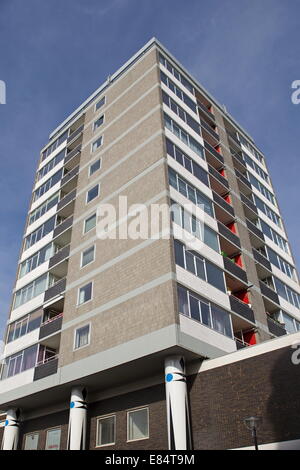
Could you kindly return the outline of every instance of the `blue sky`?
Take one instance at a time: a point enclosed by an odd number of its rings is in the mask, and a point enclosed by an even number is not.
[[[291,103],[291,83],[300,77],[299,0],[185,0],[35,0],[0,0],[0,79],[7,83],[7,105],[0,105],[0,156],[1,160],[0,187],[2,197],[0,235],[0,331],[6,322],[21,240],[40,148],[47,142],[49,133],[111,74],[152,37],[156,36],[200,82],[214,95],[254,138],[265,154],[298,267],[300,258],[299,235],[299,140],[300,106]]]

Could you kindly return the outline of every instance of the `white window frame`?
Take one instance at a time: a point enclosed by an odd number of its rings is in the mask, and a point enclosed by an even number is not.
[[[140,407],[127,410],[127,437],[126,435],[127,439],[126,442],[133,442],[138,441],[145,440],[150,438],[150,420],[149,405],[145,405],[145,406]],[[133,412],[144,410],[145,408],[147,411],[147,421],[148,427],[147,425],[148,431],[148,435],[149,436],[136,439],[129,439],[129,414]]]
[[[115,413],[110,413],[112,414],[98,416],[96,419],[96,440],[95,447],[97,448],[111,446],[116,444],[116,425],[117,417]],[[114,442],[105,444],[98,444],[99,431],[99,427],[98,424],[100,420],[108,418],[110,418],[113,417],[114,419]]]
[[[96,244],[94,244],[89,247],[85,249],[81,252],[81,256],[80,267],[81,269],[86,267],[87,266],[91,264],[95,261],[96,255]],[[91,248],[94,248],[93,260],[84,265],[83,264],[83,254]]]
[[[92,281],[85,284],[78,288],[77,299],[77,307],[84,305],[93,300],[93,298],[94,282]],[[85,302],[79,303],[80,294],[80,290],[90,284],[91,284],[92,284],[91,291],[91,298]]]
[[[31,433],[26,433],[24,437],[24,450],[38,450],[38,446],[40,438],[40,433],[38,432],[29,432]],[[31,435],[36,435],[38,436],[37,443],[37,449],[26,449],[26,440],[28,436],[33,436]]]
[[[86,195],[86,205],[90,203],[96,199],[100,196],[100,183],[98,183],[96,184],[89,189],[87,190]],[[90,191],[96,188],[96,187],[98,188],[98,192],[97,196],[96,196],[92,199],[89,201],[88,200],[88,195]]]
[[[95,139],[91,144],[91,153],[95,153],[97,151],[103,146],[104,141],[104,137],[105,136],[101,135]],[[96,148],[94,150],[94,144],[99,140],[101,139],[101,145],[100,145]]]
[[[102,164],[102,159],[100,158],[96,158],[89,166],[89,177],[90,177],[95,173],[97,172],[95,171],[101,170]],[[98,169],[94,171],[95,172],[91,174],[91,169],[92,165],[96,163],[99,159],[100,165]]]
[[[48,432],[51,431],[59,429],[60,430],[60,434],[59,449],[56,450],[60,450],[61,448],[61,437],[62,431],[61,426],[56,426],[51,428],[46,429],[46,437],[45,446],[45,450],[50,450],[52,449],[47,449],[48,436]]]
[[[105,124],[105,114],[100,113],[100,115],[94,120],[93,125],[93,132],[97,131],[99,128]],[[103,116],[103,120],[102,124],[101,124],[97,127],[95,127],[96,122],[100,119],[102,118]],[[101,109],[100,107],[99,109]]]
[[[84,219],[83,228],[83,235],[87,234],[88,233],[92,231],[90,230],[93,230],[96,226],[87,231],[85,231],[86,223],[86,221],[93,217],[94,215],[96,218],[96,225],[97,223],[97,212],[95,212],[93,213]]]
[[[91,322],[88,323],[74,329],[74,336],[73,347],[73,351],[76,351],[81,350],[86,347],[90,345],[91,337]],[[78,347],[76,349],[76,339],[77,331],[87,326],[89,327],[88,336],[88,342],[84,346]]]
[[[94,107],[94,112],[96,112],[100,110],[101,108],[102,110],[102,107],[106,105],[106,95],[103,96],[99,99],[98,100],[95,104]],[[104,100],[103,105],[102,105],[97,109],[96,107],[97,105],[103,98]]]

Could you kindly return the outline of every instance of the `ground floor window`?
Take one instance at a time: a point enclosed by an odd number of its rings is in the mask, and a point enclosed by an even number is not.
[[[106,416],[98,418],[97,423],[97,427],[96,446],[98,447],[107,445],[111,445],[115,444],[116,426],[116,416],[114,415],[109,415],[111,416]]]
[[[25,437],[25,443],[24,450],[37,450],[38,448],[39,433],[30,433],[32,434],[27,434]]]
[[[46,443],[45,450],[59,450],[60,448],[61,432],[61,428],[59,427],[57,428],[55,428],[47,430]]]
[[[145,408],[137,409],[130,411],[128,411],[127,416],[127,440],[129,441],[138,440],[142,439],[149,438],[149,410],[146,406]]]

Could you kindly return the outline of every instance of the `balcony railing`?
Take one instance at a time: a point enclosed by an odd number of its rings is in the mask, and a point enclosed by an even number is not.
[[[204,112],[205,117],[210,118],[208,119],[215,123],[215,118],[213,114],[209,111],[207,107],[201,103],[202,102],[197,101],[197,105],[199,109],[203,114]]]
[[[79,173],[79,165],[78,165],[70,171],[62,178],[61,183],[61,187],[63,186]]]
[[[233,295],[230,295],[229,299],[230,299],[231,310],[247,320],[253,323],[255,323],[255,319],[253,310],[249,306],[249,305],[243,302]]]
[[[224,259],[224,264],[225,270],[226,270],[233,275],[244,282],[246,284],[248,284],[248,281],[246,273],[243,269],[228,258],[224,256],[223,261]]]
[[[259,281],[261,292],[262,294],[270,300],[276,303],[277,304],[279,304],[279,299],[278,295],[273,289],[266,285],[263,281]]]
[[[33,380],[35,381],[46,377],[52,375],[56,373],[58,369],[58,355],[57,355],[37,364],[34,371],[34,376]]]
[[[249,230],[261,240],[264,241],[264,236],[262,231],[253,223],[247,219],[246,220],[246,224]]]
[[[62,198],[59,202],[57,206],[57,211],[61,210],[63,208],[68,204],[73,201],[76,197],[76,187],[75,189],[71,191]]]
[[[48,289],[46,290],[44,298],[44,302],[46,302],[53,298],[54,298],[60,295],[65,291],[66,285],[66,278],[62,278],[64,279],[61,279]]]
[[[68,162],[79,153],[81,152],[81,145],[78,145],[78,146],[74,148],[71,152],[67,153],[66,157],[65,155],[64,163],[66,164]]]
[[[271,271],[271,265],[268,259],[255,249],[253,247],[252,252],[253,250],[253,255],[255,260],[262,265],[267,269],[270,271]]]
[[[245,204],[256,214],[258,214],[257,209],[254,203],[248,198],[244,195],[245,194],[240,193],[241,201]]]
[[[60,224],[55,227],[53,235],[53,238],[55,238],[62,233],[72,227],[73,221],[73,216],[70,216]]]
[[[231,231],[230,229],[220,222],[218,222],[218,227],[219,233],[223,236],[229,241],[240,248],[241,246],[240,240],[238,236]]]
[[[233,218],[235,215],[234,210],[232,206],[228,203],[220,196],[217,193],[213,192],[213,199],[215,203],[216,203],[229,213]]]
[[[240,147],[241,146],[240,142],[235,135],[230,132],[227,129],[227,133],[230,138],[234,141],[234,143]]]
[[[270,333],[271,333],[278,337],[287,334],[286,330],[283,325],[271,318],[269,314],[267,314],[267,322]]]
[[[242,348],[248,347],[251,345],[244,341],[243,341],[238,338],[234,337],[235,343],[236,341],[237,350],[244,349]]]
[[[227,188],[229,188],[229,185],[227,179],[223,176],[213,167],[209,165],[208,167],[209,171],[210,174],[216,179],[224,186]]]
[[[84,125],[82,125],[76,129],[68,138],[67,140],[67,144],[68,144],[72,141],[73,141],[75,137],[76,137],[83,131],[84,127]]]
[[[39,339],[45,338],[46,337],[61,330],[63,317],[63,313],[62,313],[46,321],[41,325],[40,330]]]
[[[215,157],[219,162],[224,163],[224,159],[222,155],[218,152],[216,151],[214,147],[209,144],[208,142],[204,141],[204,146],[206,151],[207,151]]]
[[[235,170],[236,175],[249,189],[253,189],[252,188],[250,181],[240,172],[236,169]]]
[[[220,139],[218,134],[212,129],[210,125],[206,123],[203,119],[200,118],[200,122],[202,127],[217,141],[221,140]]]
[[[67,245],[59,250],[55,255],[50,258],[49,263],[49,268],[51,268],[59,263],[63,261],[69,257],[70,249],[70,245]]]

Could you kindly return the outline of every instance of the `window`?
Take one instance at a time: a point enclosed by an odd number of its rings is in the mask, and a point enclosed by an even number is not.
[[[25,443],[24,450],[37,450],[38,448],[39,433],[33,433],[31,434],[27,434],[25,437]]]
[[[75,342],[74,349],[78,349],[83,347],[89,344],[90,336],[90,325],[86,325],[82,327],[77,329],[75,332]]]
[[[248,173],[248,178],[251,184],[252,185],[265,197],[275,206],[276,206],[276,203],[274,195],[259,181],[258,181],[256,177],[249,172]]]
[[[25,239],[24,247],[24,251],[31,247],[32,246],[48,234],[54,230],[55,226],[55,216],[49,219],[35,230],[28,235]]]
[[[177,80],[181,82],[183,86],[185,86],[193,95],[194,93],[194,89],[191,83],[174,67],[171,64],[165,57],[160,54],[159,53],[159,58],[160,62]]]
[[[98,447],[108,445],[112,445],[115,443],[116,435],[116,416],[114,415],[110,415],[112,416],[107,416],[99,418],[98,417],[97,423],[97,427],[96,446]]]
[[[198,179],[207,186],[209,186],[208,177],[208,173],[193,160],[189,157],[183,152],[174,144],[168,139],[166,141],[167,153],[177,161],[181,165],[191,173]]]
[[[168,129],[178,138],[192,150],[199,156],[203,159],[205,158],[204,155],[204,150],[201,144],[198,142],[187,133],[171,119],[168,115],[164,113],[165,126]]]
[[[79,289],[78,300],[78,305],[80,305],[92,299],[92,282],[89,283]]]
[[[144,439],[149,438],[149,408],[143,408],[137,410],[129,411],[127,414],[127,440],[130,441]]]
[[[48,148],[43,151],[42,156],[42,161],[43,161],[59,146],[66,140],[67,140],[68,136],[69,130],[67,130],[50,145],[49,146]]]
[[[90,165],[89,170],[89,176],[92,176],[96,171],[100,169],[101,165],[101,159],[96,160],[94,163],[93,163]]]
[[[100,109],[105,103],[105,96],[103,97],[96,103],[95,108],[96,111]]]
[[[32,256],[26,260],[21,264],[19,274],[19,278],[21,278],[22,277],[36,268],[46,261],[54,254],[55,250],[55,246],[51,243],[50,244],[46,246]]]
[[[260,198],[253,194],[255,205],[256,203],[257,208],[263,212],[268,218],[274,222],[277,226],[282,227],[282,223],[280,217],[271,209],[270,209],[268,205],[263,202]]]
[[[15,293],[14,304],[14,309],[27,302],[44,292],[48,287],[50,283],[50,279],[47,272],[45,274],[28,284],[19,290]]]
[[[64,149],[60,152],[45,165],[42,169],[38,171],[37,176],[37,181],[38,181],[42,178],[54,168],[59,163],[64,159],[65,155],[65,149]]]
[[[86,233],[92,229],[96,226],[96,214],[93,214],[93,215],[86,219],[84,223],[84,233]]]
[[[99,184],[98,184],[92,188],[88,191],[87,190],[86,201],[87,203],[91,202],[91,201],[97,197],[98,197],[99,193]]]
[[[35,210],[30,214],[28,225],[30,225],[37,220],[47,212],[58,203],[59,199],[59,193],[57,193],[52,196]]]
[[[287,253],[289,253],[288,242],[284,239],[275,231],[267,224],[262,220],[258,218],[259,229],[260,227],[264,235],[271,239],[277,246]]]
[[[180,313],[207,326],[224,335],[231,338],[233,337],[231,318],[229,313],[193,292],[179,285],[178,286],[178,295],[179,313]]]
[[[161,71],[160,73],[161,81],[178,97],[188,106],[189,106],[191,110],[195,113],[197,113],[197,110],[196,103],[190,98],[169,79],[170,78]]]
[[[42,196],[48,191],[56,184],[60,181],[63,176],[63,169],[61,169],[52,176],[34,192],[33,199],[34,202]]]
[[[175,223],[183,228],[200,240],[202,241],[211,248],[219,253],[219,247],[218,236],[216,232],[212,229],[187,211],[183,207],[172,201],[171,200],[172,219]]]
[[[61,428],[55,428],[47,430],[46,441],[45,450],[59,450],[60,448],[61,432]]]
[[[95,257],[95,245],[93,245],[93,246],[82,252],[81,267],[83,267],[90,263],[94,261]]]
[[[35,367],[37,360],[38,348],[38,344],[34,344],[36,345],[31,346],[26,349],[12,355],[6,358],[5,361],[4,366],[2,370],[2,379],[14,376],[22,372],[30,369]]]
[[[216,288],[224,292],[225,290],[224,275],[222,269],[218,267],[206,259],[201,256],[196,252],[188,249],[180,242],[174,239],[175,259],[176,264],[195,275],[204,281],[207,282]]]
[[[95,141],[93,142],[92,147],[92,152],[96,151],[102,144],[103,137],[102,136],[100,137]]]
[[[26,316],[19,320],[10,324],[8,329],[7,342],[8,343],[15,340],[24,335],[40,327],[42,319],[42,314],[38,311]]]
[[[213,205],[211,200],[205,195],[200,191],[193,186],[176,173],[173,169],[169,168],[168,170],[169,178],[169,184],[173,187],[179,192],[193,203],[200,207],[203,210],[212,217],[214,217]]]
[[[162,90],[162,95],[163,103],[167,105],[172,111],[190,127],[198,134],[201,135],[200,126],[200,124],[196,121],[187,113],[173,100],[163,91]]]
[[[104,121],[104,115],[103,115],[97,119],[94,123],[94,128],[93,126],[94,131],[102,125]]]

